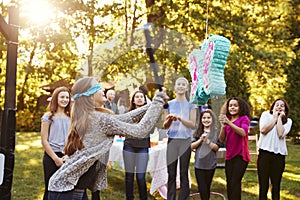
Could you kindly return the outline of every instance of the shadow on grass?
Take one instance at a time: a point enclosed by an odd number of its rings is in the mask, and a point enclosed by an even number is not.
[[[38,132],[16,133],[15,163],[12,190],[12,200],[38,200],[42,199],[44,188],[43,173],[42,162],[43,150],[40,141],[40,136]],[[288,145],[289,154],[286,158],[286,166],[281,185],[281,200],[295,200],[300,198],[300,161],[298,154],[300,151],[300,145],[294,145],[289,142]],[[110,200],[125,199],[125,195],[124,170],[109,169],[107,172],[108,182],[108,189],[101,191],[101,200],[105,199]],[[257,171],[250,170],[245,173],[242,184],[242,200],[249,200],[258,199],[258,188]],[[211,191],[217,192],[226,196],[226,181],[224,168],[218,168],[216,170],[211,189]],[[191,193],[197,193],[197,185],[194,174],[194,167],[192,159],[190,164],[191,184]],[[149,200],[155,199],[162,200],[158,192],[155,192],[152,197],[149,193],[151,180],[151,176],[147,173],[147,184]],[[139,196],[136,181],[134,190],[137,200]],[[222,198],[212,195],[211,200],[217,200]],[[88,190],[89,198],[91,193]]]

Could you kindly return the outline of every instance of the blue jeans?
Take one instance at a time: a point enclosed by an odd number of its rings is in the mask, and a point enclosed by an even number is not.
[[[136,172],[136,177],[138,188],[140,199],[141,200],[146,200],[148,197],[147,193],[146,178],[146,172],[148,161],[148,148],[137,148],[124,144],[123,151],[123,155],[125,167],[126,174],[125,175],[126,195],[126,199],[129,200],[133,200],[134,198],[134,175]]]
[[[87,194],[85,189],[75,189],[70,191],[64,192],[55,192],[51,191],[49,192],[50,198],[50,200],[88,200]]]

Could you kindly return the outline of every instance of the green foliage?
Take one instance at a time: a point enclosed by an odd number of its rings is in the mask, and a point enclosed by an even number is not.
[[[41,24],[35,24],[29,19],[24,11],[20,12],[20,25],[17,91],[17,100],[18,116],[25,115],[32,119],[31,114],[38,115],[35,110],[39,96],[50,93],[41,90],[41,86],[65,79],[72,83],[77,78],[84,75],[94,75],[105,81],[113,80],[120,83],[116,88],[133,87],[154,81],[149,65],[149,59],[145,52],[145,41],[142,27],[147,22],[153,23],[155,27],[152,31],[154,55],[159,68],[159,73],[165,85],[169,90],[169,96],[175,96],[172,92],[174,81],[178,76],[186,76],[190,81],[187,58],[192,49],[197,48],[209,34],[217,34],[227,37],[231,42],[231,48],[225,70],[226,87],[227,97],[234,96],[242,97],[252,105],[252,115],[259,116],[263,111],[268,109],[274,99],[285,96],[291,107],[291,117],[294,123],[292,132],[299,132],[300,126],[297,93],[298,83],[299,49],[299,0],[269,1],[256,0],[252,1],[238,0],[198,1],[194,0],[152,1],[114,1],[106,2],[90,0],[84,1],[54,0],[50,3],[56,8],[51,19]],[[0,66],[2,70],[0,76],[1,100],[4,96],[6,47],[4,39],[0,36]],[[30,125],[18,119],[18,129],[28,126],[29,130],[36,126]],[[6,12],[7,4],[1,3],[3,16]],[[26,4],[27,0],[20,0],[19,5]],[[3,106],[4,101],[0,100],[0,105]]]
[[[46,107],[42,107],[38,110],[35,110],[33,113],[32,110],[26,109],[23,110],[16,113],[17,123],[17,131],[39,131],[41,126],[41,118],[45,111],[46,111]]]
[[[299,89],[300,83],[299,79],[300,73],[300,28],[299,30],[300,25],[300,21],[299,17],[300,13],[300,0],[292,1],[291,0],[290,4],[292,8],[287,25],[289,32],[290,40],[295,42],[292,46],[294,54],[296,55],[293,61],[286,69],[287,79],[289,84],[288,84],[285,96],[289,103],[290,109],[291,111],[290,116],[293,121],[292,135],[295,136],[300,133],[300,110],[299,106],[300,102],[299,97],[300,93]]]
[[[300,121],[296,119],[300,119],[300,111],[299,107],[300,103],[299,96],[300,95],[299,90],[300,83],[299,79],[300,73],[300,53],[298,53],[298,55],[297,59],[293,64],[289,66],[289,70],[287,70],[288,78],[289,82],[289,86],[287,89],[286,95],[285,95],[290,107],[290,117],[293,121],[293,124],[292,135],[296,135],[299,134],[300,126]]]

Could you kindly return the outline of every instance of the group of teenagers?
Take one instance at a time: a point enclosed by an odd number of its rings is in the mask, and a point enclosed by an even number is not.
[[[210,190],[217,163],[216,153],[222,145],[226,145],[225,169],[227,193],[228,200],[237,200],[242,199],[242,180],[250,159],[248,136],[250,125],[250,106],[242,99],[238,97],[230,97],[224,104],[217,119],[212,109],[205,109],[199,112],[197,105],[190,104],[186,95],[190,85],[187,79],[183,77],[178,78],[175,83],[174,90],[176,94],[174,99],[170,100],[164,87],[162,91],[156,91],[151,103],[147,103],[146,96],[142,91],[136,91],[132,96],[130,110],[123,114],[115,114],[105,106],[106,99],[104,89],[94,77],[85,77],[76,81],[72,88],[71,93],[67,87],[60,87],[54,90],[47,112],[41,118],[41,139],[44,150],[43,163],[45,187],[44,200],[88,200],[87,189],[92,190],[92,200],[100,199],[99,191],[107,188],[107,177],[106,172],[110,148],[116,135],[125,137],[123,152],[125,171],[126,200],[134,200],[134,176],[136,176],[139,198],[143,200],[148,198],[146,182],[146,172],[150,142],[150,135],[164,112],[163,126],[168,132],[167,155],[167,165],[168,179],[166,200],[175,200],[177,195],[179,200],[190,199],[189,167],[192,151],[195,151],[195,159],[194,163],[195,175],[201,200],[206,200],[210,199]],[[259,200],[266,200],[270,182],[271,184],[272,200],[280,200],[280,185],[285,165],[285,158],[287,154],[286,137],[292,127],[292,120],[288,118],[289,108],[285,99],[276,99],[272,104],[269,110],[262,113],[259,123],[260,134],[258,144],[259,152],[257,162],[257,167],[259,187]],[[176,186],[176,178],[179,174],[180,178],[180,190]],[[179,173],[176,171],[179,164]]]

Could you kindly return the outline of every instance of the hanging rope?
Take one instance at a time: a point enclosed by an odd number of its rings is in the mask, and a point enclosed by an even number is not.
[[[208,10],[209,12],[208,7],[208,0],[206,0],[206,28],[205,39],[209,38],[208,37]]]

